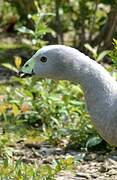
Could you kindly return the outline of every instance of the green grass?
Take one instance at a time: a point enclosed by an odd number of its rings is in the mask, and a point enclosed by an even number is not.
[[[25,125],[21,124],[19,125],[18,123],[14,125],[15,124],[11,124],[7,123],[9,124],[4,124],[5,131],[3,134],[1,131],[0,142],[0,180],[12,180],[10,179],[17,180],[15,179],[22,180],[30,180],[35,179],[33,180],[44,179],[54,179],[55,175],[61,171],[61,170],[65,170],[67,169],[72,170],[74,167],[74,159],[72,156],[68,155],[56,159],[55,157],[52,158],[51,163],[47,162],[45,163],[41,163],[38,159],[33,161],[33,163],[27,162],[23,162],[23,158],[21,153],[23,149],[24,151],[24,157],[29,156],[29,152],[33,154],[33,150],[35,152],[34,148],[32,149],[27,149],[26,147],[22,149],[22,141],[24,143],[23,144],[30,143],[40,143],[48,140],[46,135],[45,137],[45,133],[41,130],[40,131],[33,128],[30,128]],[[19,154],[18,156],[14,155],[14,149],[18,150],[19,148]],[[28,160],[32,159],[30,158],[32,157],[28,157]]]

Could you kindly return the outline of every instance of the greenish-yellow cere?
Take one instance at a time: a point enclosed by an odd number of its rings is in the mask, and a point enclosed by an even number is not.
[[[21,69],[22,72],[24,73],[31,74],[35,64],[35,60],[32,58],[28,60]]]

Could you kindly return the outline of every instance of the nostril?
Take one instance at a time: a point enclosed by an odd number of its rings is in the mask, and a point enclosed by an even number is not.
[[[30,65],[26,64],[25,67],[28,67]]]

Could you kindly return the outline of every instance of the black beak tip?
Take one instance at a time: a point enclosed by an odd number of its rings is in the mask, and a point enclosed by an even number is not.
[[[22,73],[21,71],[18,71],[16,74],[17,77],[20,77]]]
[[[32,75],[34,75],[33,69],[31,74],[27,73],[24,73],[20,70],[17,74],[18,77],[23,78],[28,77],[32,77]]]
[[[18,71],[16,75],[18,77],[22,77],[24,73],[20,70],[19,69],[19,73]]]

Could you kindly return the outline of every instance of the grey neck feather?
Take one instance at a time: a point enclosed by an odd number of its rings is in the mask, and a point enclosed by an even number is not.
[[[73,82],[78,83],[80,84],[84,92],[85,98],[86,98],[87,108],[91,117],[93,123],[97,130],[103,138],[111,144],[117,146],[117,84],[116,82],[104,68],[99,64],[92,60],[88,57],[78,51],[74,51],[74,54],[73,51],[71,56],[68,52],[68,54],[70,62],[71,62],[70,57],[75,58],[73,59],[72,60],[72,64],[68,63],[67,69],[66,69],[64,74],[64,78]]]

